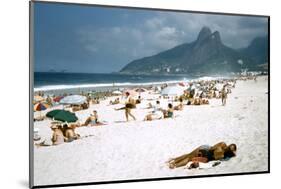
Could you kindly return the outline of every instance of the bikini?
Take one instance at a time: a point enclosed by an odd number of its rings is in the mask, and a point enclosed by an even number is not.
[[[209,162],[210,161],[214,159],[213,156],[214,154],[212,149],[211,151],[211,146],[207,145],[203,145],[199,147],[199,150],[202,154],[202,156],[207,158]]]

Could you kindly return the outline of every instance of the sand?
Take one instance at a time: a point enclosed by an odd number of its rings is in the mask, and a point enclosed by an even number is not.
[[[86,127],[78,128],[77,131],[81,136],[94,135],[83,139],[57,146],[34,148],[34,185],[41,185],[76,183],[122,180],[200,175],[268,171],[268,82],[267,77],[259,77],[257,82],[251,81],[237,81],[236,87],[228,97],[226,106],[221,106],[220,99],[210,99],[210,105],[194,106],[185,106],[183,111],[175,111],[175,118],[143,122],[144,116],[149,110],[145,109],[146,105],[149,101],[146,100],[133,111],[138,121],[125,122],[124,112],[112,110],[122,105],[107,106],[110,99],[103,101],[97,105],[91,105],[90,109],[77,112],[80,122],[84,121],[93,109],[97,110],[101,120],[107,121],[107,125],[99,127]],[[222,141],[237,144],[238,149],[236,157],[224,162],[217,166],[209,169],[195,169],[191,170],[182,168],[170,169],[164,163],[169,159],[189,152],[200,145],[207,144],[211,145]],[[44,138],[51,138],[51,131],[49,127],[51,120],[35,122],[34,127],[40,129],[39,134]],[[154,94],[142,94],[147,98],[156,98]],[[161,100],[162,107],[166,107],[167,101]]]

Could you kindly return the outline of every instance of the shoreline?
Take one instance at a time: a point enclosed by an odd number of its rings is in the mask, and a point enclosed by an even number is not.
[[[142,87],[147,88],[145,87],[157,86],[166,85],[164,84],[173,85],[179,83],[186,83],[204,81],[220,80],[227,79],[233,79],[237,77],[238,76],[204,76],[200,77],[187,79],[175,80],[157,81],[153,82],[135,83],[123,82],[125,83],[103,83],[87,84],[65,85],[55,85],[36,87],[34,89],[34,93],[41,92],[43,92],[48,95],[52,94],[57,95],[59,95],[65,93],[70,94],[68,93],[74,94],[85,93],[94,91],[99,92],[108,92],[122,88],[127,88]]]

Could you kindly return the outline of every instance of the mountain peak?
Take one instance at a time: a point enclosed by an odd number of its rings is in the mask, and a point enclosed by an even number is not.
[[[200,31],[198,37],[197,36],[197,41],[201,41],[205,39],[212,34],[212,33],[209,27],[204,26]]]
[[[243,67],[246,67],[253,71],[257,71],[267,69],[259,66],[262,64],[268,63],[268,39],[265,37],[256,39],[246,48],[239,50],[228,47],[224,44],[218,31],[212,31],[207,27],[203,27],[198,35],[197,39],[189,43],[185,43],[164,51],[152,56],[135,60],[126,65],[119,73],[132,74],[183,74],[190,73],[207,74],[233,72],[241,72],[241,65],[237,64],[238,60],[243,60]]]
[[[215,31],[212,35],[212,39],[216,40],[217,42],[221,42],[221,40],[220,33],[217,31]]]

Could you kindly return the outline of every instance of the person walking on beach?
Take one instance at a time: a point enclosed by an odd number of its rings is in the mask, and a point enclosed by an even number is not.
[[[221,91],[222,105],[225,106],[226,105],[227,93],[226,89],[226,85],[224,85]]]
[[[125,93],[126,97],[125,107],[124,107],[117,109],[114,110],[120,110],[125,109],[125,114],[126,120],[128,123],[129,119],[129,115],[131,117],[135,120],[136,120],[135,116],[131,113],[131,109],[135,108],[136,106],[133,98],[131,97],[129,92],[127,92]]]

